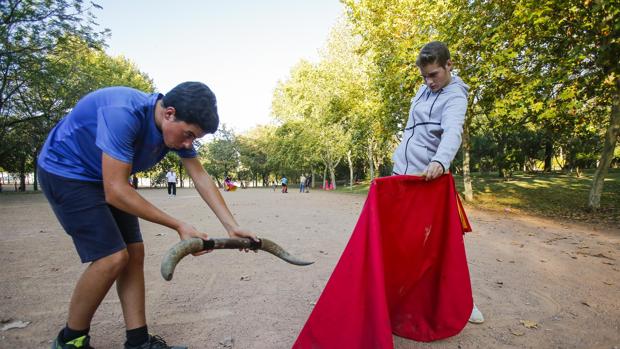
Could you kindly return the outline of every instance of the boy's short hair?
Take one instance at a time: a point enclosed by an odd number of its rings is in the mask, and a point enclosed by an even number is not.
[[[172,89],[164,96],[162,102],[164,107],[174,107],[176,110],[175,118],[190,124],[196,124],[206,133],[215,133],[219,124],[219,117],[217,111],[216,97],[209,87],[203,83],[199,82],[183,82]]]
[[[437,64],[443,67],[447,64],[447,62],[450,58],[450,53],[446,44],[442,42],[437,41],[433,41],[425,45],[421,50],[416,61],[416,65],[419,67],[423,67],[432,64]]]

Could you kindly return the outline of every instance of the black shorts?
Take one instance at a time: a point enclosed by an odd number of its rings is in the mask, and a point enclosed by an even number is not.
[[[77,251],[83,263],[94,261],[125,249],[127,244],[141,242],[143,241],[137,217],[115,208],[107,204],[102,183],[70,179],[52,174],[38,167],[38,176],[42,189],[52,208],[57,218],[65,230],[72,238]]]

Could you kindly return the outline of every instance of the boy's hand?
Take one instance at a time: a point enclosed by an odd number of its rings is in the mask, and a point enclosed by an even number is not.
[[[432,180],[441,176],[444,172],[443,168],[441,164],[435,161],[431,161],[428,166],[422,175],[425,177],[426,181]]]
[[[246,230],[240,227],[235,227],[237,228],[233,228],[229,233],[230,238],[250,238],[253,240],[258,242],[259,240],[256,236],[255,234],[248,230]],[[246,252],[250,251],[248,249],[244,249],[245,253]]]
[[[181,223],[181,225],[176,229],[181,239],[182,240],[186,240],[191,238],[196,237],[200,238],[204,240],[208,239],[208,235],[209,234],[197,231],[194,227],[189,224],[185,223]],[[211,251],[200,251],[202,252],[193,253],[194,256],[198,256],[206,253]]]

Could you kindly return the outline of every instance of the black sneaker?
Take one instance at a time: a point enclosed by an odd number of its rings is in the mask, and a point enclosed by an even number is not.
[[[91,336],[85,335],[72,340],[65,343],[61,342],[57,337],[52,344],[51,349],[95,349],[89,345],[90,337]]]
[[[124,348],[127,349],[188,349],[188,347],[182,346],[170,346],[159,336],[155,336],[149,335],[149,340],[145,343],[141,345],[137,346],[131,346],[125,343]]]

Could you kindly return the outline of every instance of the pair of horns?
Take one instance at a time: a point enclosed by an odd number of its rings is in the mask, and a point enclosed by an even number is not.
[[[169,282],[172,278],[176,266],[183,258],[189,254],[195,253],[206,250],[221,249],[241,249],[262,250],[272,254],[289,263],[300,266],[310,265],[315,262],[304,261],[293,256],[283,249],[282,247],[270,240],[263,238],[258,241],[248,238],[218,238],[205,240],[198,238],[193,238],[181,241],[168,250],[163,259],[161,265],[161,273],[163,278]]]

